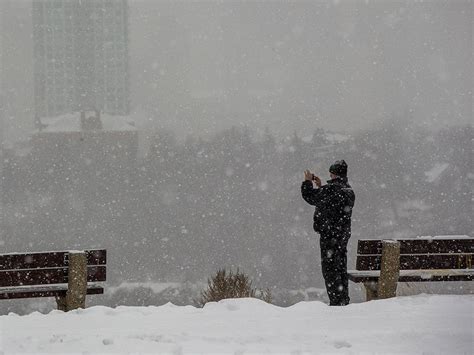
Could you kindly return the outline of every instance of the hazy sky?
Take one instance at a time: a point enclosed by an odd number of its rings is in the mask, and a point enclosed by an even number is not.
[[[201,134],[240,122],[261,128],[267,126],[276,133],[311,130],[318,127],[336,130],[355,130],[393,117],[410,116],[417,123],[437,127],[451,123],[469,123],[472,118],[473,49],[472,28],[473,14],[471,1],[329,1],[251,1],[199,1],[191,2],[130,0],[130,52],[132,83],[132,104],[139,126],[172,127],[184,132],[194,131]],[[33,100],[32,85],[31,1],[0,0],[2,39],[1,68],[6,128],[16,132],[31,129]]]

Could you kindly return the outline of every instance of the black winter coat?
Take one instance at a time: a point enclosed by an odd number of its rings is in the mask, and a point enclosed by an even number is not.
[[[302,198],[311,205],[315,206],[314,221],[313,226],[315,231],[319,233],[350,233],[352,211],[355,201],[355,195],[346,178],[336,177],[338,178],[327,181],[328,184],[314,190],[312,181],[303,181],[301,188]]]

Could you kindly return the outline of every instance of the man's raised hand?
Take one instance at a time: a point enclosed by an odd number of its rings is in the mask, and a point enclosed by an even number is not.
[[[322,183],[320,178],[314,175],[313,174],[312,179],[314,182],[318,187],[318,188],[322,186]]]

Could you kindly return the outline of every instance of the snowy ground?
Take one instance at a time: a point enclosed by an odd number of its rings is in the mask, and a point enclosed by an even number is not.
[[[104,307],[97,307],[65,313],[54,311],[46,315],[35,313],[25,316],[10,315],[0,317],[0,349],[2,353],[100,352],[205,353],[356,353],[364,352],[377,353],[408,353],[471,354],[473,350],[473,340],[474,296],[432,295],[421,295],[355,304],[344,307],[330,307],[320,302],[302,302],[287,308],[276,307],[255,299],[236,299],[207,304],[203,309],[188,306],[182,307],[169,304],[159,307],[119,307],[115,309]]]

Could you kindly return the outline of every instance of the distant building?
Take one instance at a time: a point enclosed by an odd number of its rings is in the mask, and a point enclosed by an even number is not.
[[[6,15],[3,8],[1,1],[0,4],[0,152],[4,139],[5,131],[4,118],[5,114],[4,109],[4,80],[3,76],[4,64],[4,60],[3,56],[4,50],[3,46],[4,46],[3,42],[4,26],[4,18]],[[2,164],[0,160],[0,173]],[[1,154],[0,157],[1,159]]]
[[[19,139],[26,139],[27,131],[32,127],[33,95],[33,48],[32,44],[31,1],[5,0],[0,0],[0,143],[11,145]]]
[[[34,89],[36,118],[49,117],[82,111],[100,111],[113,115],[128,115],[130,110],[128,41],[128,7],[127,0],[95,0],[91,1],[77,0],[33,0],[32,17],[33,21],[34,67],[35,76]]]

